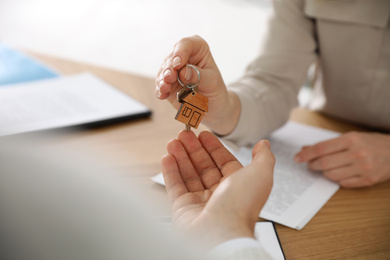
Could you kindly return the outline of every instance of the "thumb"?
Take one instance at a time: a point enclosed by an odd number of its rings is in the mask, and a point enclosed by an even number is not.
[[[236,173],[231,176],[231,181],[238,185],[238,189],[245,187],[245,190],[240,190],[235,195],[236,198],[241,199],[239,205],[237,205],[237,210],[241,212],[251,220],[256,220],[256,219],[267,200],[273,185],[273,174],[275,162],[275,158],[270,148],[271,146],[269,140],[260,140],[254,147],[252,153],[253,158],[251,164],[241,169]]]
[[[264,202],[265,204],[266,199],[271,191],[273,184],[273,177],[275,162],[275,157],[271,150],[271,143],[267,140],[260,140],[254,147],[252,153],[252,161],[249,167],[255,169],[252,172],[253,176],[252,181],[254,185],[256,185],[259,190],[259,193],[262,193],[261,197],[265,198]],[[267,194],[267,196],[264,195]]]
[[[252,163],[250,164],[261,164],[263,168],[264,167],[272,168],[273,170],[275,163],[275,157],[271,151],[271,145],[269,141],[264,139],[260,141],[254,146],[252,153]]]

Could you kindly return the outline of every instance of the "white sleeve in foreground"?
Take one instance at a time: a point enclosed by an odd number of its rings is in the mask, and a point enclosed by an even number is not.
[[[211,259],[249,259],[247,260],[256,259],[272,259],[262,247],[256,239],[247,237],[249,238],[243,237],[245,238],[240,238],[229,240],[213,248],[207,255]]]

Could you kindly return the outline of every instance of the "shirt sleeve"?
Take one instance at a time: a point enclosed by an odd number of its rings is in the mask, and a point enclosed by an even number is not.
[[[263,44],[258,56],[248,67],[244,75],[236,82],[227,87],[237,94],[241,103],[241,114],[236,128],[227,138],[243,145],[255,143],[283,125],[288,119],[290,110],[298,104],[297,95],[307,76],[308,67],[316,60],[316,47],[314,22],[304,15],[304,0],[275,0],[269,19],[267,31]]]
[[[209,259],[227,259],[225,260],[234,259],[245,259],[249,260],[254,259],[272,259],[267,253],[261,246],[259,242],[253,238],[238,238],[227,241],[213,248],[207,255]]]

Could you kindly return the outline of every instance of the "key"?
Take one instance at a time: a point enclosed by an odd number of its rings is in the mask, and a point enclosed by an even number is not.
[[[197,128],[204,114],[204,113],[208,111],[208,98],[198,93],[198,85],[200,81],[200,74],[197,68],[192,65],[188,64],[185,66],[192,68],[197,72],[198,76],[198,82],[195,84],[189,84],[185,86],[180,80],[178,71],[178,81],[183,87],[177,94],[177,100],[181,105],[174,119],[184,123],[186,131],[190,131],[191,127]]]
[[[177,94],[177,99],[179,103],[183,103],[183,98],[186,97],[189,93],[193,91],[193,90],[187,87],[183,87]],[[191,127],[186,124],[185,127],[186,131],[189,132],[191,128]],[[175,120],[177,117],[176,115]],[[180,112],[180,109],[179,110]]]
[[[183,87],[177,94],[177,99],[179,103],[183,103],[183,98],[184,98],[194,90],[190,87],[186,86],[187,87]],[[191,128],[190,126],[186,124],[185,127],[186,131],[189,132]],[[175,120],[177,117],[176,115]],[[180,108],[179,111],[181,110]]]
[[[177,99],[179,103],[183,103],[185,102],[184,99],[185,98],[189,95],[192,94],[193,91],[196,91],[194,85],[188,85],[184,87],[177,93]],[[186,123],[187,120],[179,120],[180,121],[184,123],[185,123],[185,128],[188,133],[191,129],[191,126]],[[177,118],[180,117],[180,114],[183,108],[183,104],[179,109],[179,110],[175,118],[176,119],[178,120]],[[185,115],[188,111],[187,109],[185,113],[183,110],[185,117]]]

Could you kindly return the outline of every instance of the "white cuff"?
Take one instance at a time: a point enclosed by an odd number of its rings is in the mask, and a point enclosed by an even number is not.
[[[256,239],[248,237],[240,237],[242,238],[238,238],[230,240],[218,245],[212,249],[211,249],[207,255],[208,256],[212,258],[214,257],[217,258],[224,258],[224,256],[229,256],[233,254],[235,252],[241,250],[245,248],[262,248],[260,244]]]

